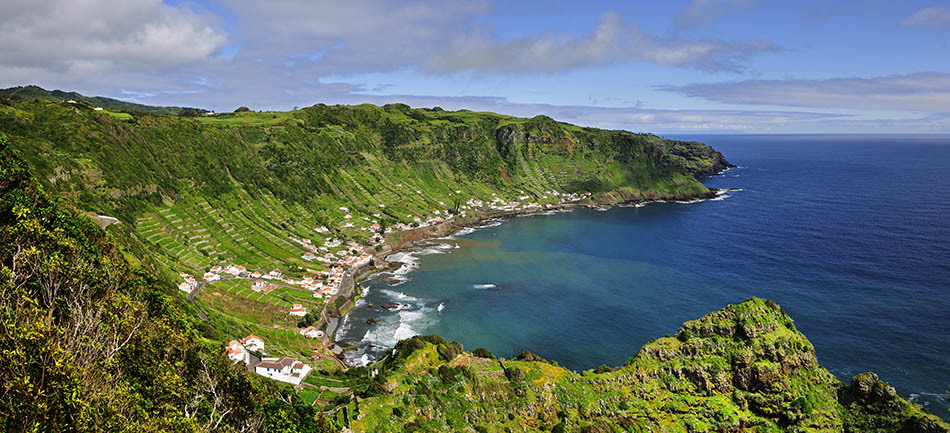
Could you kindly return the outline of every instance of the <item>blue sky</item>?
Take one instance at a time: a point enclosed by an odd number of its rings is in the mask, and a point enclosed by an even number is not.
[[[689,0],[661,2],[436,0],[335,2],[311,0],[218,0],[184,1],[52,0],[44,3],[16,0],[0,4],[0,86],[35,84],[152,104],[197,106],[227,112],[242,104],[257,110],[284,109],[321,103],[404,102],[410,105],[493,111],[526,116],[541,114],[584,125],[666,133],[950,133],[950,1],[825,1]]]

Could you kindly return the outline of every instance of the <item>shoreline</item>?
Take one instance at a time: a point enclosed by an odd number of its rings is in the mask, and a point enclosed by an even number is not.
[[[346,306],[352,303],[353,307],[336,319],[337,324],[332,331],[325,334],[328,342],[338,345],[343,342],[335,338],[348,314],[354,309],[361,292],[357,288],[358,284],[357,277],[361,277],[358,281],[364,281],[377,274],[391,272],[392,263],[385,259],[396,253],[405,252],[432,240],[451,236],[467,228],[479,228],[484,222],[497,219],[504,220],[524,216],[542,214],[553,211],[568,211],[580,208],[604,210],[616,207],[625,207],[645,205],[652,203],[665,203],[672,202],[688,204],[716,199],[732,189],[709,188],[709,192],[689,197],[672,199],[639,197],[628,200],[612,201],[594,201],[587,199],[576,202],[562,203],[547,205],[534,209],[480,213],[473,215],[467,215],[462,223],[456,216],[431,226],[413,229],[391,234],[388,240],[395,236],[400,237],[395,242],[386,244],[386,248],[381,251],[372,253],[374,266],[367,265],[350,271],[354,277],[349,279],[349,285],[346,289],[348,296],[342,305]],[[732,167],[719,171],[718,175]]]

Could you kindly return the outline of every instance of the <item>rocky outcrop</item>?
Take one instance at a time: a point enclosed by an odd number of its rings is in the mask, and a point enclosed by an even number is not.
[[[694,176],[699,177],[707,177],[715,175],[726,169],[735,166],[726,160],[722,153],[707,145],[699,142],[691,141],[688,142],[684,141],[668,140],[666,144],[667,149],[685,170]]]
[[[515,360],[499,361],[467,356],[465,362],[450,367],[463,369],[460,373],[446,372],[444,362],[433,362],[441,353],[442,339],[417,337],[402,349],[381,376],[395,388],[404,390],[402,396],[382,395],[380,402],[398,399],[409,404],[404,413],[426,411],[425,424],[435,430],[463,430],[462,426],[483,426],[476,431],[595,431],[733,432],[757,431],[829,432],[947,433],[947,424],[901,396],[873,373],[858,376],[845,386],[818,363],[813,347],[782,308],[770,301],[753,298],[684,324],[675,335],[657,339],[645,345],[621,368],[574,373],[525,353]],[[392,421],[388,424],[361,425],[357,430],[385,431]],[[363,401],[359,407],[373,413],[373,397]],[[435,409],[425,405],[430,400],[438,403]]]

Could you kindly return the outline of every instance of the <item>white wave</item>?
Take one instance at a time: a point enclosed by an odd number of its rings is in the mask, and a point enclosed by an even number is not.
[[[419,259],[411,252],[398,252],[387,257],[387,261],[392,262],[398,262],[403,264],[399,268],[392,273],[397,276],[401,276],[405,275],[419,267]]]
[[[397,342],[411,337],[417,335],[429,328],[437,319],[430,317],[428,313],[434,311],[430,308],[421,307],[416,310],[407,310],[399,311],[397,315],[384,318],[367,332],[361,343],[367,343],[375,346],[390,347],[394,347]]]
[[[454,235],[451,236],[464,236],[475,232],[478,229],[471,227],[466,227],[452,234]]]
[[[443,311],[444,307],[444,303],[440,303],[437,308],[437,310],[440,314]]]
[[[453,248],[453,244],[436,244],[434,245],[430,245],[415,252],[413,254],[421,256],[423,255],[442,254],[446,254],[449,250]]]
[[[494,284],[489,284],[491,283],[487,284],[476,284],[472,286],[476,289],[490,289],[498,287]]]
[[[393,291],[391,290],[383,289],[380,291],[391,299],[403,301],[408,302],[418,302],[421,300],[418,298],[407,295],[402,292]]]
[[[504,223],[504,220],[500,219],[489,219],[491,220],[486,220],[486,223],[479,226],[476,227],[478,228],[490,228],[499,226]]]

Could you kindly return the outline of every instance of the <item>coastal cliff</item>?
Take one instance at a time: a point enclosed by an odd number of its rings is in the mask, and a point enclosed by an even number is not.
[[[481,197],[521,211],[549,206],[706,197],[712,193],[695,178],[729,167],[722,155],[702,143],[668,141],[654,135],[576,127],[542,117],[519,119],[494,114],[411,109],[405,106],[314,107],[287,113],[229,114],[196,118],[97,110],[87,104],[16,98],[0,101],[0,332],[0,431],[340,431],[344,426],[355,431],[824,431],[947,432],[947,425],[907,400],[873,374],[864,374],[843,385],[818,364],[813,348],[779,306],[756,298],[686,323],[675,335],[649,342],[623,366],[577,373],[526,352],[514,360],[499,360],[482,348],[466,353],[460,344],[429,336],[401,341],[391,355],[372,365],[344,371],[327,362],[316,343],[300,335],[285,309],[290,300],[339,309],[346,303],[323,305],[308,293],[242,296],[236,279],[225,287],[207,284],[194,301],[207,312],[205,320],[174,286],[179,271],[200,271],[217,262],[235,262],[302,275],[321,265],[301,259],[303,238],[368,242],[371,219],[420,231],[413,218],[463,210],[460,204]],[[226,341],[249,333],[267,336],[270,353],[311,358],[315,370],[300,388],[282,385],[231,364],[222,352]],[[102,227],[86,214],[106,220],[105,212],[121,222]],[[507,210],[470,211],[468,219]],[[452,224],[429,224],[432,231]]]
[[[399,343],[393,355],[368,368],[375,376],[373,384],[353,408],[357,414],[351,427],[356,431],[445,431],[472,428],[476,431],[560,431],[771,432],[947,432],[948,425],[903,398],[871,372],[857,376],[848,385],[840,382],[818,363],[813,346],[795,327],[791,318],[774,302],[753,298],[684,324],[674,335],[648,342],[620,368],[603,367],[577,374],[526,352],[514,360],[498,360],[482,348],[471,353],[461,351],[460,345],[433,336],[412,338]]]
[[[401,340],[391,354],[377,363],[323,379],[347,384],[353,396],[325,403],[334,407],[322,412],[292,391],[228,363],[217,345],[203,339],[187,317],[196,313],[172,294],[174,287],[132,268],[130,254],[115,245],[114,238],[91,219],[74,213],[53,202],[30,174],[28,166],[0,140],[0,303],[2,324],[0,366],[4,392],[0,396],[0,429],[7,431],[271,431],[328,432],[347,427],[355,431],[571,431],[594,432],[626,431],[709,432],[717,431],[804,432],[948,432],[948,425],[902,397],[873,373],[861,374],[845,385],[819,365],[811,343],[796,329],[792,319],[773,302],[754,298],[686,323],[673,335],[649,342],[622,366],[575,373],[525,351],[514,360],[497,359],[483,348],[466,353],[460,344],[432,336]]]

